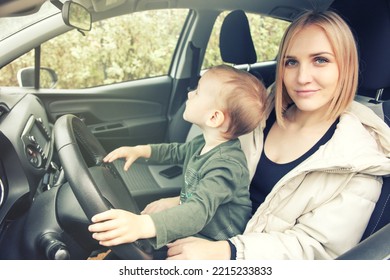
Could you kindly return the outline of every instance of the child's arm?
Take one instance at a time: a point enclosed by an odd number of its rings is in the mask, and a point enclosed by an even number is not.
[[[142,214],[148,214],[160,212],[166,209],[168,209],[179,205],[180,203],[180,196],[175,197],[163,198],[152,202],[148,204],[145,208],[141,213]]]
[[[112,162],[117,159],[120,158],[125,158],[126,161],[124,166],[124,170],[127,171],[133,162],[139,158],[140,157],[146,158],[150,158],[151,154],[151,147],[148,145],[141,145],[132,147],[126,146],[124,146],[116,149],[109,153],[103,160],[105,162]]]
[[[156,237],[156,230],[153,222],[149,215],[137,215],[125,210],[116,209],[112,209],[98,214],[92,217],[93,224],[88,227],[89,231],[93,233],[92,237],[100,242],[98,244],[105,246],[115,246],[120,244],[133,242],[139,239]]]

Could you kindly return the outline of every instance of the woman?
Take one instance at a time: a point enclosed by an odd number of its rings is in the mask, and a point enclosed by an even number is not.
[[[279,50],[276,81],[270,97],[269,115],[264,130],[259,129],[242,139],[254,176],[250,190],[253,204],[253,215],[243,234],[224,241],[213,242],[195,238],[182,239],[169,244],[168,259],[334,259],[357,244],[361,238],[381,191],[383,175],[390,173],[390,130],[385,123],[367,108],[353,101],[358,81],[358,58],[354,38],[347,24],[336,13],[328,11],[323,13],[307,12],[292,23],[285,33]]]

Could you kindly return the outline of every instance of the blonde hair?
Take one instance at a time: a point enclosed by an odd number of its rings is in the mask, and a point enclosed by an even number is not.
[[[282,39],[278,55],[278,61],[276,71],[276,81],[274,86],[275,98],[275,109],[278,123],[283,126],[284,124],[284,113],[289,105],[292,101],[288,94],[283,81],[285,67],[284,60],[294,39],[295,35],[305,28],[314,25],[320,27],[326,35],[332,47],[339,69],[339,79],[335,94],[331,102],[327,112],[324,117],[330,119],[337,118],[350,104],[354,98],[358,82],[358,56],[357,49],[354,37],[347,23],[338,15],[334,12],[330,11],[320,12],[315,12],[311,11],[303,14],[288,27]]]
[[[266,100],[266,90],[262,82],[261,82],[253,75],[246,71],[237,69],[227,65],[221,65],[210,68],[206,73],[218,75],[221,79],[221,86],[217,101],[221,108],[224,114],[228,117],[229,123],[225,136],[229,138],[236,138],[252,131],[258,126],[263,119],[264,115]]]

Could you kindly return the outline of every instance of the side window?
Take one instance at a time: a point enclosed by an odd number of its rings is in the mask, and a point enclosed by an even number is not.
[[[249,23],[252,37],[257,55],[257,62],[261,62],[273,60],[276,58],[280,42],[284,32],[290,23],[288,22],[269,17],[254,14],[246,13]],[[219,15],[214,25],[213,29],[206,51],[205,57],[203,62],[202,69],[206,69],[215,65],[222,64],[223,62],[220,55],[219,44],[219,40],[220,30],[224,19],[231,11],[225,11]]]
[[[69,89],[86,88],[164,75],[168,74],[175,48],[189,10],[171,10],[155,10],[140,12],[109,19],[94,23],[91,31],[84,36],[76,30],[71,31],[54,38],[41,45],[41,66],[53,69],[58,77],[57,89]],[[9,86],[18,86],[16,78],[18,70],[24,67],[33,66],[34,56],[33,50],[5,67],[0,72],[8,72],[6,75],[13,78],[7,82]],[[51,85],[42,79],[41,87],[47,87]]]

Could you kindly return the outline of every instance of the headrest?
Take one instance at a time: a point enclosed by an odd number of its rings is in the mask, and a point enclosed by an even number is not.
[[[257,57],[253,42],[251,35],[249,24],[246,14],[241,10],[235,10],[226,16],[222,25],[220,35],[220,51],[223,62],[239,65],[240,64],[252,64],[257,61]]]
[[[349,1],[335,1],[333,6],[350,24],[352,30],[355,34],[358,46],[360,59],[360,76],[359,87],[368,90],[375,90],[390,87],[390,69],[389,65],[390,61],[390,1],[386,0],[376,0],[372,1],[362,0],[354,0],[354,5],[356,4],[360,9],[351,9]]]
[[[377,89],[390,87],[390,69],[389,65],[390,61],[390,7],[389,2],[385,0],[375,1],[373,2],[377,2],[375,12],[372,13],[365,11],[366,18],[363,21],[361,18],[359,22],[362,26],[358,30],[358,41],[360,44],[361,54],[360,52],[361,82],[361,87],[369,89]],[[372,5],[372,1],[368,1]]]

